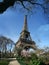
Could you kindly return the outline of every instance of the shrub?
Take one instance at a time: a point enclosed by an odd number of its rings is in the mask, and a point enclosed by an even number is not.
[[[45,65],[42,61],[38,59],[38,57],[34,54],[32,54],[31,57],[27,57],[17,56],[17,58],[18,62],[22,65]]]

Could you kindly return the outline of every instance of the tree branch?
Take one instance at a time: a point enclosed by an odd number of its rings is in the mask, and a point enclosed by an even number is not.
[[[28,2],[32,4],[33,5],[37,5],[41,7],[42,8],[43,8],[44,12],[46,8],[43,6],[44,5],[39,3],[33,2],[29,0]]]
[[[29,11],[29,8],[26,7],[23,2],[25,1],[28,2],[33,5],[37,5],[44,9],[45,12],[46,7],[45,9],[45,5],[44,7],[43,4],[38,3],[34,0],[3,0],[3,2],[0,2],[0,13],[4,13],[2,12],[6,11],[6,9],[14,5],[14,3],[18,1],[19,2],[21,2],[21,4],[23,7],[24,8]]]
[[[8,7],[13,6],[16,0],[10,0],[6,1],[0,2],[0,13],[3,13]]]
[[[29,10],[24,4],[22,0],[21,3],[23,7],[24,8],[29,11]]]

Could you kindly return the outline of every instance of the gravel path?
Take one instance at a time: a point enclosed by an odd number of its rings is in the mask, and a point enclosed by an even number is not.
[[[12,61],[8,64],[11,65],[20,65],[18,61],[16,60]]]

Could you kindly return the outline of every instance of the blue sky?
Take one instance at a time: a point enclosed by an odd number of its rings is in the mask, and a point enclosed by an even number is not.
[[[2,14],[0,14],[0,35],[2,35],[12,39],[14,42],[17,42],[18,38],[19,40],[20,33],[21,33],[24,22],[24,18],[25,14],[19,11],[17,11],[11,10],[10,8]],[[37,12],[33,14],[30,16],[28,16],[28,28],[30,32],[30,34],[32,38],[32,40],[33,40],[37,43],[35,44],[41,48],[48,46],[49,48],[49,26],[48,21],[46,17],[45,18],[43,13],[40,12],[42,11],[37,11]]]
[[[3,0],[0,0],[1,3]]]

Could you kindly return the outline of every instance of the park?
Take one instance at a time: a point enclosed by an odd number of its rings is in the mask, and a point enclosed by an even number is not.
[[[41,0],[43,1],[39,0],[41,1],[35,0],[1,0],[0,3],[0,65],[49,65],[49,0]]]

